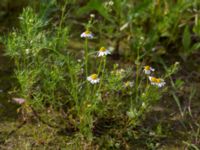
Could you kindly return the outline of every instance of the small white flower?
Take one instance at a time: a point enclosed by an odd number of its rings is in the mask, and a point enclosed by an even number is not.
[[[101,47],[99,51],[98,52],[98,57],[105,56],[109,54],[111,54],[111,52],[107,49],[105,47]]]
[[[77,60],[80,64],[82,60],[80,59]]]
[[[149,76],[149,79],[152,85],[155,85],[159,87],[163,87],[166,83],[163,79],[159,78],[154,78],[156,77]]]
[[[87,78],[88,81],[93,84],[99,83],[100,79],[99,79],[97,74],[93,74],[88,77]]]
[[[91,31],[87,30],[81,34],[80,37],[83,38],[93,39],[94,37]]]
[[[154,72],[155,70],[155,69],[149,66],[144,66],[144,73],[148,75],[152,73],[150,72]]]
[[[95,18],[95,14],[90,14],[91,19],[92,18]]]
[[[155,52],[156,50],[155,46],[153,49],[152,47],[152,52]]]
[[[144,102],[142,102],[142,108],[146,108],[147,106],[148,105]]]
[[[112,0],[108,2],[108,3],[111,7],[114,3]]]
[[[25,53],[28,55],[30,53],[30,49],[25,49]]]

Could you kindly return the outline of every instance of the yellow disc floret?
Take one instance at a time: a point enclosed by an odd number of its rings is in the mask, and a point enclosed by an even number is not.
[[[150,70],[150,66],[145,66],[144,69],[146,70]]]
[[[151,81],[155,83],[161,83],[161,79],[159,78],[151,77]]]
[[[101,47],[99,51],[101,52],[105,52],[106,50],[106,48],[105,47]]]
[[[157,78],[153,77],[151,77],[151,81],[153,82],[157,82]]]
[[[160,83],[161,81],[160,77],[159,79],[158,77],[156,80],[156,83]]]
[[[94,80],[96,80],[98,77],[98,75],[96,74],[92,74],[90,77]]]
[[[87,35],[90,35],[92,33],[88,30],[87,29],[84,33]]]

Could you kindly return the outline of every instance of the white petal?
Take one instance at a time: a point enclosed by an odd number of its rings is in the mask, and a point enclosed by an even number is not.
[[[98,83],[100,79],[94,79],[96,80],[92,80],[91,83],[94,84]]]
[[[91,80],[91,77],[87,77],[87,80],[91,82],[92,78]]]
[[[150,70],[144,70],[145,74],[149,75],[151,73]],[[151,80],[151,79],[150,78],[150,80]]]
[[[151,71],[155,71],[155,69],[151,67],[150,68]]]
[[[98,57],[105,56],[109,54],[110,54],[112,53],[108,50],[104,51],[103,52],[101,51],[98,52]]]
[[[151,85],[156,85],[156,83],[155,82],[151,82]]]
[[[166,84],[163,80],[162,82],[157,84],[158,87],[162,87]]]
[[[99,57],[104,56],[104,53],[103,52],[99,52]]]
[[[81,36],[82,38],[86,36],[85,33],[82,33]]]
[[[150,75],[149,78],[150,82],[152,79],[152,77]]]
[[[108,51],[105,51],[105,53],[106,55],[111,54],[110,51],[106,50]]]
[[[101,52],[98,52],[98,57],[99,57],[103,56]]]
[[[92,33],[91,34],[87,34],[84,32],[79,36],[82,38],[87,38],[92,39],[94,37]]]
[[[90,34],[89,37],[91,39],[94,37],[93,34]]]

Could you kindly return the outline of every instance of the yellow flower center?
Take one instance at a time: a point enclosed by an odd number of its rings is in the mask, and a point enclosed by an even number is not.
[[[144,69],[146,70],[150,70],[150,66],[145,66]]]
[[[159,83],[161,82],[161,79],[159,78],[152,77],[151,80],[152,82]]]
[[[161,81],[160,77],[159,79],[158,77],[156,80],[157,83],[160,83]]]
[[[106,48],[105,47],[101,47],[99,51],[101,52],[105,52],[106,50]]]
[[[151,81],[153,82],[157,82],[157,78],[153,77],[151,77]]]
[[[92,74],[91,77],[94,81],[95,80],[98,78],[98,75],[96,74]]]
[[[92,33],[88,30],[86,30],[85,33],[86,34],[88,35]]]

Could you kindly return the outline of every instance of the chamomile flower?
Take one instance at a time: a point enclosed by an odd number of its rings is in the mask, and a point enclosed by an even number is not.
[[[150,76],[149,75],[149,79],[152,85],[155,85],[159,87],[163,87],[166,83],[163,79]]]
[[[155,69],[149,66],[144,66],[144,73],[148,75],[152,72],[156,70]]]
[[[83,38],[93,39],[93,37],[94,37],[92,32],[88,30],[87,30],[81,34],[80,37]]]
[[[105,47],[101,47],[99,51],[98,52],[98,57],[105,56],[109,54],[111,54],[110,50],[106,49]]]
[[[93,74],[88,77],[87,78],[87,79],[90,83],[95,84],[99,83],[100,79],[99,79],[97,74]]]

